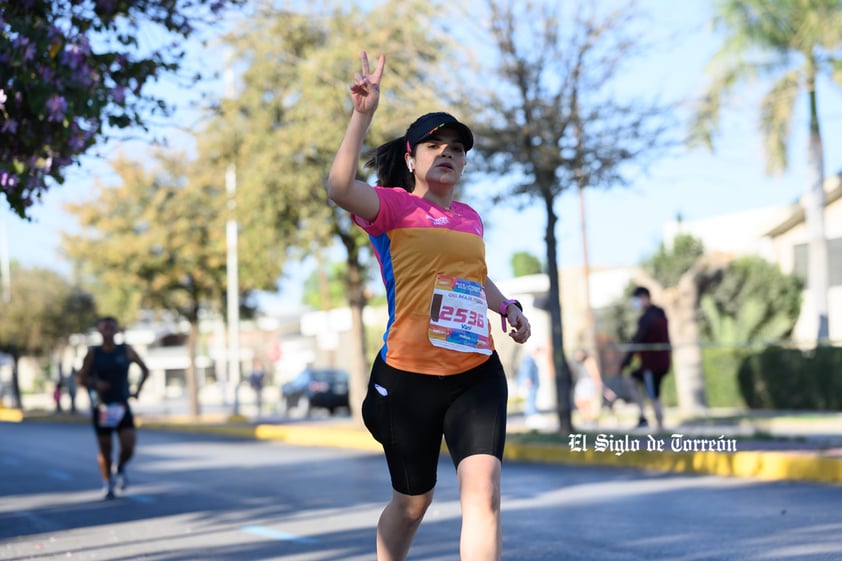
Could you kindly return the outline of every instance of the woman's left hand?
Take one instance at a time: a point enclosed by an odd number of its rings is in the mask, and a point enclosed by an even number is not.
[[[513,329],[510,330],[508,334],[514,341],[521,344],[526,342],[529,338],[531,334],[531,330],[529,322],[520,309],[514,306],[510,306],[506,318],[509,324]]]

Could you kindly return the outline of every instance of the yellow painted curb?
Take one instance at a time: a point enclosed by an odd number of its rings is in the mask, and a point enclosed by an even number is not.
[[[22,422],[24,417],[23,412],[19,409],[0,408],[0,422],[11,422],[18,423]]]
[[[336,427],[328,429],[320,427],[294,427],[278,425],[258,425],[255,429],[255,437],[259,439],[276,439],[292,444],[333,447],[361,449],[375,451],[382,450],[381,446],[368,432],[351,428],[340,428]]]
[[[140,427],[157,430],[184,432],[198,434],[207,434],[251,438],[255,438],[255,428],[250,426],[245,426],[218,424],[208,424],[184,422],[179,423],[150,421],[144,421],[139,419],[136,424]]]

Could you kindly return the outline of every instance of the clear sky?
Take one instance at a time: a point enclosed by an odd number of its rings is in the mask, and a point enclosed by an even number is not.
[[[656,163],[630,187],[587,193],[587,216],[591,263],[596,266],[632,265],[654,252],[661,241],[664,224],[679,215],[689,220],[762,207],[792,204],[806,190],[806,101],[801,100],[794,124],[789,171],[777,179],[765,176],[761,136],[756,132],[760,87],[743,89],[727,108],[715,153],[685,150]],[[705,64],[720,42],[705,25],[710,16],[708,2],[697,0],[677,3],[670,0],[649,0],[643,3],[652,17],[651,38],[659,47],[644,59],[631,65],[623,83],[631,91],[673,100],[694,98],[704,90],[706,82]],[[44,266],[67,272],[70,267],[59,252],[59,231],[74,228],[74,221],[62,210],[65,202],[90,196],[93,180],[105,167],[87,157],[82,168],[74,172],[65,185],[53,189],[34,211],[32,223],[22,221],[3,208],[0,212],[0,220],[7,228],[11,258],[29,266]],[[532,207],[519,211],[512,205],[491,206],[482,198],[483,186],[479,184],[469,187],[465,199],[481,211],[485,221],[490,276],[501,280],[511,275],[509,261],[513,252],[526,251],[544,257],[543,234],[546,221],[543,211]],[[826,82],[820,85],[819,98],[825,149],[825,174],[842,172],[842,89]],[[573,190],[562,197],[556,207],[561,220],[556,234],[559,241],[559,261],[562,266],[582,263],[578,202]],[[306,266],[289,272],[289,280],[282,283],[282,300],[301,299],[297,284],[311,269]]]

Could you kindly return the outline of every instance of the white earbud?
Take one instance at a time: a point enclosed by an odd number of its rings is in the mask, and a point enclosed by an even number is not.
[[[414,162],[413,160],[409,160],[407,163],[407,166],[410,173],[412,173],[414,170]]]

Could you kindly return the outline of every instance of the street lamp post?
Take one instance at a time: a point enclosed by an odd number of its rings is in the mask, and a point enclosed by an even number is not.
[[[233,391],[233,414],[239,414],[239,387],[241,378],[239,356],[239,303],[238,252],[238,225],[236,217],[236,196],[237,182],[235,158],[237,154],[232,154],[225,175],[225,183],[227,199],[228,217],[226,225],[226,234],[227,256],[226,264],[227,278],[227,323],[228,327],[227,356],[228,361],[227,378],[229,389]],[[233,98],[233,72],[230,57],[225,66],[225,75],[226,97]]]

